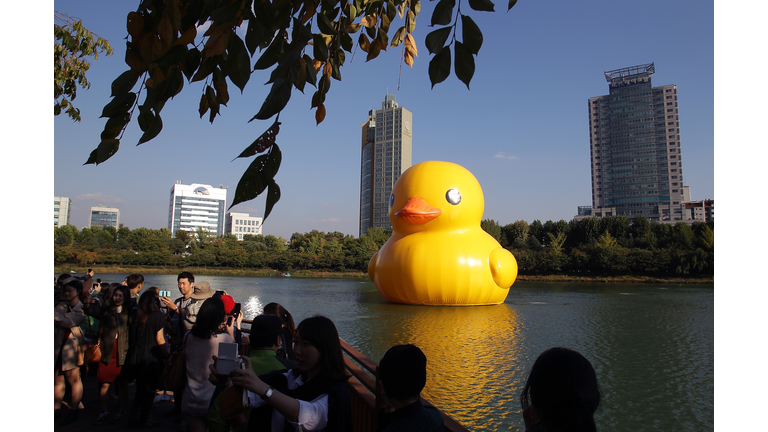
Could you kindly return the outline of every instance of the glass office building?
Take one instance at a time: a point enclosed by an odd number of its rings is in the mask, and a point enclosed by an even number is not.
[[[119,229],[120,210],[117,208],[98,206],[90,209],[89,227],[99,226],[100,227],[112,226],[116,229]]]
[[[588,100],[592,188],[592,206],[595,211],[615,209],[612,213],[633,218],[637,215],[644,215],[648,220],[669,221],[682,220],[681,206],[684,200],[683,174],[677,89],[676,85],[652,86],[651,75],[655,73],[655,64],[651,63],[604,72],[609,85],[609,94],[592,98]]]
[[[391,226],[388,214],[388,207],[391,190],[400,175],[412,165],[412,132],[413,128],[412,113],[397,104],[395,96],[387,94],[380,110],[373,109],[368,112],[368,117],[362,126],[361,173],[360,202],[360,217],[359,236],[365,235],[368,229],[376,227],[387,228]]]

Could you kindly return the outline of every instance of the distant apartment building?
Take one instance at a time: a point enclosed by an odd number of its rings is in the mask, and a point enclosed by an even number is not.
[[[54,197],[54,227],[60,227],[69,224],[70,220],[70,216],[71,204],[70,198],[66,197]]]
[[[412,113],[397,104],[395,95],[387,94],[380,110],[373,109],[368,112],[367,119],[362,125],[361,175],[360,198],[360,215],[359,236],[365,235],[368,229],[376,227],[387,228],[391,227],[388,212],[388,206],[392,188],[400,175],[412,165]]]
[[[221,185],[217,188],[210,185],[198,184],[185,185],[177,180],[170,192],[170,198],[168,222],[168,229],[175,235],[178,230],[184,230],[194,234],[198,228],[203,228],[221,237],[224,233],[224,214],[226,206],[227,189]]]
[[[107,226],[111,226],[119,230],[120,212],[119,208],[98,206],[90,208],[89,228],[96,226],[103,228]]]
[[[578,215],[582,217],[605,215],[607,210],[612,215],[624,215],[631,219],[639,214],[650,220],[675,222],[684,220],[684,203],[690,200],[690,192],[683,184],[683,173],[677,89],[675,85],[652,87],[651,75],[655,73],[655,65],[651,63],[604,72],[605,77],[609,84],[609,95],[590,98],[588,102],[592,188],[592,214]]]
[[[252,217],[246,213],[230,212],[226,214],[224,232],[234,234],[239,240],[243,240],[245,235],[262,235],[262,226],[263,218],[259,217]]]

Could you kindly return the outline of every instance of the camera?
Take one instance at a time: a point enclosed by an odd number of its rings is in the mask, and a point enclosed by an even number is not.
[[[237,369],[244,369],[245,365],[242,359],[238,358],[238,343],[219,343],[218,354],[215,367],[217,372],[217,377],[222,378],[228,377],[231,371]]]

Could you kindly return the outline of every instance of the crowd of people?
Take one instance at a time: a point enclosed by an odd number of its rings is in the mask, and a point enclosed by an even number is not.
[[[313,431],[353,432],[351,401],[338,330],[329,318],[322,316],[307,317],[296,326],[291,314],[280,304],[270,303],[253,319],[249,332],[240,331],[244,313],[233,297],[184,271],[176,277],[181,296],[175,299],[155,286],[144,289],[144,276],[137,274],[128,275],[122,283],[101,283],[90,270],[85,276],[61,275],[55,282],[55,421],[58,426],[78,422],[83,390],[81,372],[96,375],[101,411],[93,424],[128,422],[129,427],[152,428],[159,425],[150,415],[158,389],[173,392],[174,409],[161,415],[174,417],[180,429],[194,432]],[[540,355],[534,364],[520,398],[527,432],[595,432],[594,413],[601,401],[595,372],[588,360],[574,350],[553,347]],[[380,359],[378,376],[386,406],[377,412],[378,431],[445,431],[442,416],[436,408],[422,404],[421,392],[426,384],[427,358],[419,348],[411,344],[390,347]],[[163,388],[161,377],[172,352],[184,351],[187,377],[177,388]],[[89,363],[86,347],[99,346],[101,358]],[[219,357],[222,346],[236,349],[237,356]],[[114,392],[118,400],[116,413],[108,411]],[[129,403],[128,385],[135,385],[134,399]],[[70,393],[66,410],[63,406],[67,387]]]

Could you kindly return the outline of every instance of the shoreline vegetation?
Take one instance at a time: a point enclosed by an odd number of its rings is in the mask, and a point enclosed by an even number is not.
[[[54,274],[70,273],[83,274],[90,268],[97,274],[124,274],[139,273],[145,275],[176,275],[184,271],[189,271],[196,275],[205,276],[228,276],[261,277],[279,276],[284,273],[278,270],[266,269],[203,267],[188,267],[180,268],[164,266],[103,265],[81,266],[63,266],[54,266]],[[661,277],[626,275],[621,276],[613,275],[602,276],[548,275],[519,275],[514,282],[577,282],[600,283],[662,283],[685,284],[714,284],[714,277]],[[357,278],[368,279],[368,272],[356,271],[327,271],[298,270],[289,272],[291,277],[308,278]]]

